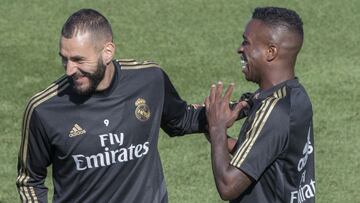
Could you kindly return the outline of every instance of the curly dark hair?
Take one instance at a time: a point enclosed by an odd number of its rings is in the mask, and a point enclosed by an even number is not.
[[[63,26],[61,31],[61,35],[66,38],[70,38],[77,34],[79,32],[83,33],[88,32],[89,32],[98,36],[106,37],[112,40],[113,35],[111,26],[107,19],[100,13],[98,11],[91,9],[80,9],[80,10],[72,14],[67,20]]]
[[[299,34],[303,39],[304,32],[303,34],[303,23],[299,15],[294,11],[286,8],[274,7],[258,7],[253,11],[252,18],[254,19],[258,19],[262,21],[268,25],[274,27],[282,26],[289,30]]]

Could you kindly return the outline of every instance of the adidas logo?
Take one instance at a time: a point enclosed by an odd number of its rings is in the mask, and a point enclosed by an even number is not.
[[[84,134],[87,133],[85,132],[87,131],[82,128],[77,124],[75,124],[69,134],[69,137],[73,137]]]

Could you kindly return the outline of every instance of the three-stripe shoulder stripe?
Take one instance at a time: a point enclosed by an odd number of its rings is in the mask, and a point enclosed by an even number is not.
[[[17,179],[17,184],[19,188],[19,192],[21,197],[24,202],[38,202],[35,192],[34,188],[30,186],[27,186],[27,183],[30,178],[29,173],[26,162],[27,162],[28,152],[29,129],[30,119],[35,108],[42,103],[55,96],[68,87],[69,83],[68,84],[66,74],[56,81],[49,86],[44,90],[36,94],[30,99],[24,112],[22,126],[22,135],[21,144],[19,152],[19,161],[20,167]]]
[[[286,96],[286,85],[273,93],[273,96],[269,97],[262,101],[262,104],[255,114],[255,115],[254,119],[250,128],[247,132],[245,138],[245,140],[239,148],[232,159],[230,163],[232,165],[238,168],[239,168],[246,158],[253,146],[260,134],[265,124],[268,119],[270,114],[274,108],[278,101]]]
[[[149,61],[145,61],[139,62],[141,61],[137,61],[134,59],[120,59],[116,61],[121,65],[121,69],[127,70],[130,69],[137,69],[150,68],[155,67],[160,68],[160,67],[157,63]]]
[[[278,98],[282,98],[286,96],[286,86],[283,87],[279,89],[273,93],[273,97]]]

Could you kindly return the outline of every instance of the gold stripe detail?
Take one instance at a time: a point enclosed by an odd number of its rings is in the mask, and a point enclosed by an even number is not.
[[[23,117],[22,130],[22,134],[21,147],[19,153],[20,163],[20,167],[19,174],[17,178],[17,184],[19,187],[19,192],[24,201],[28,202],[32,202],[33,199],[35,203],[39,202],[33,187],[25,186],[30,178],[27,167],[26,162],[28,154],[28,147],[29,131],[30,119],[33,112],[36,107],[45,101],[55,96],[61,92],[68,87],[67,77],[64,75],[44,90],[34,95],[29,101],[25,110]]]
[[[65,82],[67,78],[66,75],[64,75],[61,77],[47,88],[44,90],[34,95],[29,101],[26,109],[23,116],[22,131],[22,136],[23,138],[25,133],[26,127],[26,125],[27,119],[24,119],[28,117],[29,111],[31,109],[31,105],[41,96],[54,89],[54,86],[59,85],[57,84],[61,83],[61,85],[64,80]],[[21,146],[21,148],[20,153],[23,154],[23,147],[24,143],[22,141]]]
[[[115,60],[120,63],[133,62],[137,60],[133,59],[117,59],[119,60]]]
[[[242,144],[237,152],[233,158],[231,162],[232,165],[237,166],[240,161],[241,161],[242,157],[246,157],[248,149],[251,146],[254,141],[256,133],[260,130],[261,122],[264,118],[264,114],[265,116],[267,111],[268,111],[269,107],[274,100],[274,99],[275,98],[271,97],[261,102],[263,103],[257,112],[256,112],[254,120],[251,127],[246,134],[246,137],[244,143]]]
[[[281,98],[282,96],[282,92],[280,88],[277,92],[278,92],[278,97],[276,98]]]
[[[286,96],[286,87],[284,87],[274,92],[273,97],[270,97],[266,99],[261,103],[263,103],[257,112],[256,112],[254,120],[251,127],[246,134],[246,136],[245,140],[238,150],[235,155],[232,159],[230,163],[232,165],[239,168],[247,156],[261,132],[265,124],[268,119],[270,114],[274,108],[278,101]]]
[[[149,61],[137,61],[133,59],[120,59],[116,61],[121,65],[121,69],[127,69],[125,70],[132,69],[139,69],[155,67],[160,68],[160,67],[157,63]]]
[[[29,126],[30,122],[29,121],[33,111],[34,111],[35,107],[47,100],[55,96],[60,92],[60,87],[61,89],[61,91],[67,87],[63,86],[67,83],[67,80],[63,80],[58,84],[56,85],[36,97],[39,97],[30,102],[28,105],[29,108],[27,108],[26,114],[24,117],[25,123],[25,127],[23,130],[23,137],[25,138],[24,141],[22,148],[23,148],[22,157],[23,164],[26,165],[25,160],[26,162],[27,157],[27,153],[28,137]]]
[[[28,191],[27,187],[23,187],[24,192],[27,200],[29,200],[27,202],[31,203],[32,201]]]
[[[128,66],[127,64],[126,66],[122,65],[121,68],[122,69],[126,70],[133,69],[141,69],[148,68],[152,68],[156,67],[157,68],[161,68],[158,64],[154,63],[151,64],[141,65]]]
[[[278,90],[274,92],[273,95],[274,98],[279,98],[278,94]]]
[[[35,193],[35,191],[33,187],[29,187],[29,188],[31,192],[31,196],[33,197],[34,201],[34,203],[38,203],[38,199]]]
[[[286,97],[286,87],[285,85],[282,89],[283,93],[283,97]]]
[[[23,187],[20,187],[22,188],[18,188],[20,189],[18,190],[21,197],[22,202],[26,202],[26,198],[23,191]]]
[[[286,86],[283,87],[274,92],[273,95],[275,98],[284,98],[286,95]]]
[[[77,124],[74,125],[75,130],[82,130],[82,128]]]

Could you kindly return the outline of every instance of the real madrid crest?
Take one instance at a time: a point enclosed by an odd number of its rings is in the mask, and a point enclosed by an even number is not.
[[[136,108],[135,111],[135,115],[138,120],[143,121],[147,121],[150,117],[150,109],[148,105],[147,105],[145,100],[141,98],[138,98],[135,103]]]

